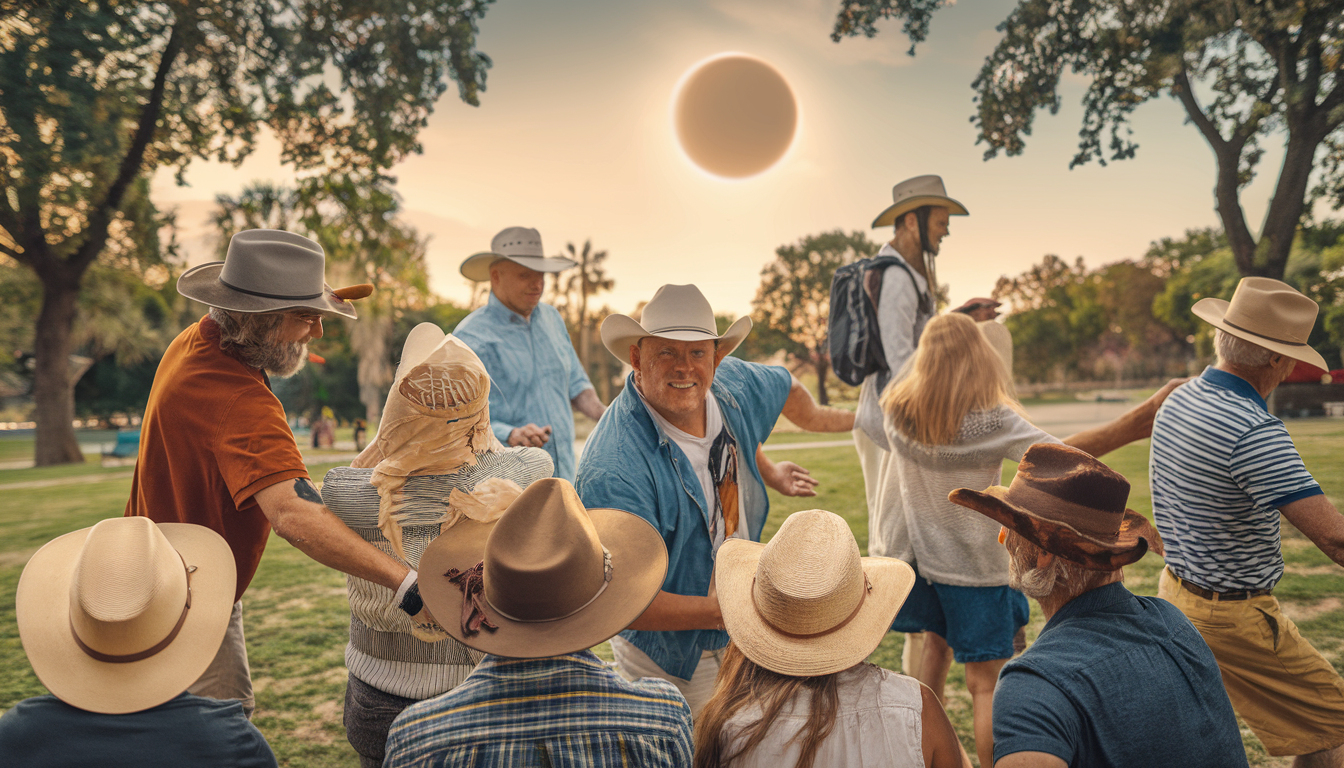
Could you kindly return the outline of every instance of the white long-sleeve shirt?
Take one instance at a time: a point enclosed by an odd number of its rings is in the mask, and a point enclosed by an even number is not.
[[[896,379],[901,369],[913,355],[924,326],[932,315],[920,311],[920,296],[929,292],[927,280],[912,269],[907,273],[906,269],[893,265],[884,270],[877,308],[878,329],[890,374],[873,373],[866,377],[861,386],[856,416],[856,424],[874,444],[886,450],[890,450],[883,426],[883,417],[879,403],[881,392],[889,381]],[[879,251],[878,256],[893,256],[904,261],[903,256],[888,243]]]

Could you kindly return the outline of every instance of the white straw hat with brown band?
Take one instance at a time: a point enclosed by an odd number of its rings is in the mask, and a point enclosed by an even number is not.
[[[179,695],[201,676],[214,658],[223,639],[232,610],[236,576],[234,558],[226,540],[207,527],[177,523],[156,524],[144,516],[107,519],[94,526],[57,537],[32,556],[21,577],[16,596],[16,616],[23,647],[39,680],[59,699],[82,710],[111,714],[133,713],[156,706]]]
[[[600,329],[602,341],[608,350],[620,361],[631,364],[630,347],[646,337],[657,337],[680,341],[718,341],[716,355],[726,356],[739,346],[751,330],[752,320],[746,316],[739,318],[722,334],[717,333],[717,322],[710,304],[696,285],[666,285],[660,287],[642,311],[640,321],[621,314],[612,314],[605,318]]]
[[[916,574],[908,564],[893,558],[862,557],[847,523],[837,515],[820,509],[791,514],[768,545],[741,539],[728,539],[717,552],[715,570],[717,593],[726,630],[739,649],[756,664],[779,673],[794,676],[816,676],[841,671],[865,660],[877,647],[912,588]]]
[[[549,478],[532,483],[494,523],[463,519],[429,545],[420,559],[419,582],[424,602],[449,634],[475,650],[511,658],[538,658],[585,650],[612,637],[640,616],[661,590],[667,569],[667,551],[659,531],[641,517],[625,511],[599,508],[585,509],[573,487],[564,479]]]
[[[496,234],[492,239],[490,251],[473,254],[460,265],[460,272],[465,278],[474,282],[490,282],[490,267],[501,259],[511,261],[534,271],[546,273],[558,272],[577,266],[576,261],[560,256],[546,257],[538,229],[523,227],[509,227]]]
[[[1307,363],[1325,371],[1329,370],[1324,358],[1307,343],[1320,309],[1317,303],[1281,281],[1263,277],[1246,277],[1239,282],[1231,301],[1214,298],[1201,299],[1192,308],[1192,313],[1227,333],[1293,359]]]
[[[924,206],[936,206],[948,209],[949,215],[968,215],[968,211],[962,204],[948,196],[942,179],[936,175],[922,175],[905,180],[895,185],[892,192],[893,204],[884,209],[874,220],[872,224],[873,228],[892,225],[897,217]]]

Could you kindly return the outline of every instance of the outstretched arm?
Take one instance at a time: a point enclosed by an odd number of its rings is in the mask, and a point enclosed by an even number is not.
[[[756,453],[756,461],[762,477],[767,486],[786,496],[816,496],[815,488],[819,481],[811,477],[808,470],[792,462],[786,461],[775,464],[767,458],[762,446],[758,445]]]
[[[1318,494],[1287,503],[1279,509],[1284,516],[1337,564],[1344,566],[1344,518],[1324,494]]]
[[[803,430],[814,432],[845,432],[853,429],[855,416],[853,412],[837,408],[819,405],[810,393],[796,377],[791,377],[791,387],[781,414]]]
[[[1062,442],[1098,458],[1111,451],[1135,441],[1151,436],[1154,418],[1160,406],[1171,392],[1189,379],[1173,379],[1139,405],[1109,423],[1065,437]]]

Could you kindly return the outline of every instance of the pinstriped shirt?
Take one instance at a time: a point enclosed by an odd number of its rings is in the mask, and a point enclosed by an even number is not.
[[[412,705],[398,716],[389,730],[384,766],[396,768],[456,768],[470,766],[530,766],[604,768],[615,766],[690,766],[692,758],[691,711],[679,691],[669,682],[649,678],[629,683],[588,650],[566,655],[536,659],[510,659],[488,655],[462,684],[447,694]]]
[[[1155,417],[1149,466],[1154,519],[1165,545],[1167,566],[1179,577],[1218,591],[1271,589],[1283,575],[1279,507],[1323,492],[1303,463],[1282,421],[1269,414],[1264,400],[1248,382],[1235,375],[1210,367],[1199,377],[1173,391]]]

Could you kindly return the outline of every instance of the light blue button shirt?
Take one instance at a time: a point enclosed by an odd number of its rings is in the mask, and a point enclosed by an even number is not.
[[[507,444],[510,433],[516,428],[530,423],[553,428],[551,436],[544,448],[551,456],[555,466],[555,477],[575,481],[574,425],[571,401],[592,385],[576,354],[562,318],[554,307],[540,302],[527,319],[509,309],[491,293],[487,304],[464,318],[454,331],[480,358],[492,380],[489,403],[492,430],[501,443]]]

